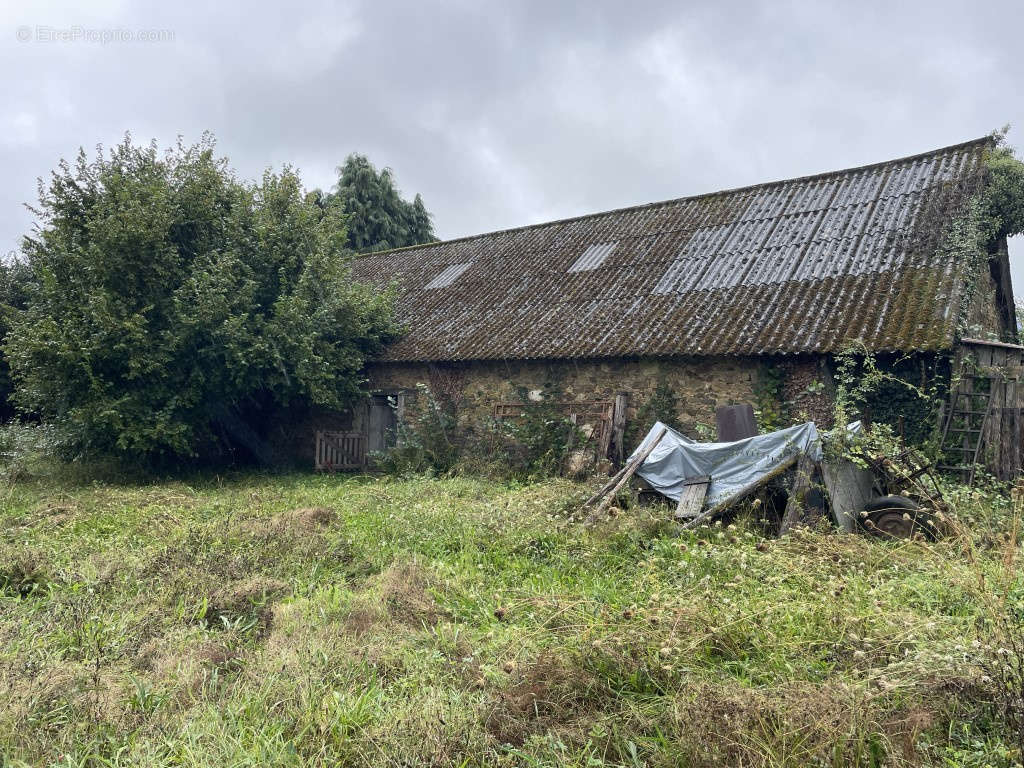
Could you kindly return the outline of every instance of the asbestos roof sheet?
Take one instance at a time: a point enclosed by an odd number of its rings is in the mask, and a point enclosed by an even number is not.
[[[834,352],[855,338],[877,351],[948,348],[953,342],[958,304],[964,285],[963,265],[952,263],[939,247],[946,228],[984,181],[983,153],[991,140],[980,140],[875,165],[652,204],[359,257],[353,264],[355,280],[397,287],[397,313],[408,332],[387,350],[384,359],[429,361],[683,355],[748,355]]]

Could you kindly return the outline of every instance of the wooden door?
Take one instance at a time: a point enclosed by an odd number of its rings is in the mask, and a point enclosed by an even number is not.
[[[395,445],[396,439],[397,420],[394,406],[387,396],[379,395],[373,395],[370,400],[368,418],[367,441],[367,449],[370,453],[381,452]]]

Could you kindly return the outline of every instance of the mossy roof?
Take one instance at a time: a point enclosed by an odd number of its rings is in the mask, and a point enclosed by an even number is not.
[[[966,264],[952,263],[939,247],[948,225],[984,181],[983,153],[992,141],[984,138],[917,155],[862,167],[656,203],[358,257],[353,267],[356,280],[397,287],[397,312],[407,332],[388,349],[384,359],[400,361],[590,358],[634,356],[799,354],[835,352],[855,338],[874,351],[943,349],[953,345],[959,302],[967,282]]]

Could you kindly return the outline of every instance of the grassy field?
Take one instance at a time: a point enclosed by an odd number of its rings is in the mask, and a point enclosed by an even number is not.
[[[752,519],[676,537],[659,510],[632,510],[588,532],[569,516],[588,489],[559,480],[517,488],[474,479],[337,478],[248,476],[142,485],[20,483],[0,491],[0,753],[0,765],[207,766],[459,765],[592,766],[1012,765],[1017,759],[974,660],[988,640],[989,595],[1022,588],[1014,541],[1007,542],[1009,505],[984,497],[962,500],[982,533],[930,545],[808,531],[766,542]]]

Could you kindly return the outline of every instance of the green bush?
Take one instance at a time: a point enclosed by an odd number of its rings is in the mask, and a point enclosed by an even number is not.
[[[555,383],[547,383],[537,399],[532,399],[526,388],[520,388],[517,393],[522,405],[520,416],[501,425],[506,431],[509,444],[505,455],[510,458],[511,468],[515,474],[530,477],[545,477],[556,476],[562,473],[568,456],[573,447],[581,444],[581,433],[565,414],[560,404],[564,398],[561,388]]]
[[[279,174],[267,172],[258,184],[238,181],[208,136],[196,146],[178,146],[161,155],[154,144],[137,148],[128,140],[90,162],[82,152],[73,165],[63,161],[39,196],[39,233],[25,239],[23,253],[31,275],[27,308],[13,313],[5,345],[20,407],[59,427],[66,450],[151,459],[239,455],[269,459],[259,431],[269,410],[300,400],[340,409],[360,395],[364,362],[394,336],[389,295],[351,283],[349,265],[341,256],[346,241],[341,213],[306,200],[298,175],[287,167]]]
[[[31,279],[31,273],[26,264],[17,260],[9,264],[0,261],[0,346],[6,338],[11,323],[17,311],[26,309],[28,286]],[[16,414],[11,398],[13,391],[13,383],[10,376],[10,370],[5,356],[0,352],[0,422],[8,420]]]
[[[457,418],[451,405],[440,402],[427,385],[419,384],[416,400],[406,405],[405,419],[399,422],[396,437],[396,445],[374,457],[375,464],[384,471],[403,475],[420,473],[439,474],[450,472],[455,466],[461,455],[461,446],[457,436]]]
[[[11,422],[0,426],[0,477],[9,482],[20,480],[36,475],[47,466],[54,452],[54,448],[57,442],[57,438],[54,428],[42,425]]]
[[[396,445],[374,458],[377,466],[391,473],[402,474],[419,473],[444,474],[459,470],[497,477],[531,479],[561,475],[571,450],[583,444],[581,431],[566,417],[561,406],[562,392],[556,385],[546,385],[537,400],[532,399],[524,387],[517,392],[522,406],[520,414],[515,418],[471,426],[461,424],[454,404],[437,398],[427,385],[420,384],[417,400],[406,405],[404,423],[399,424]]]

